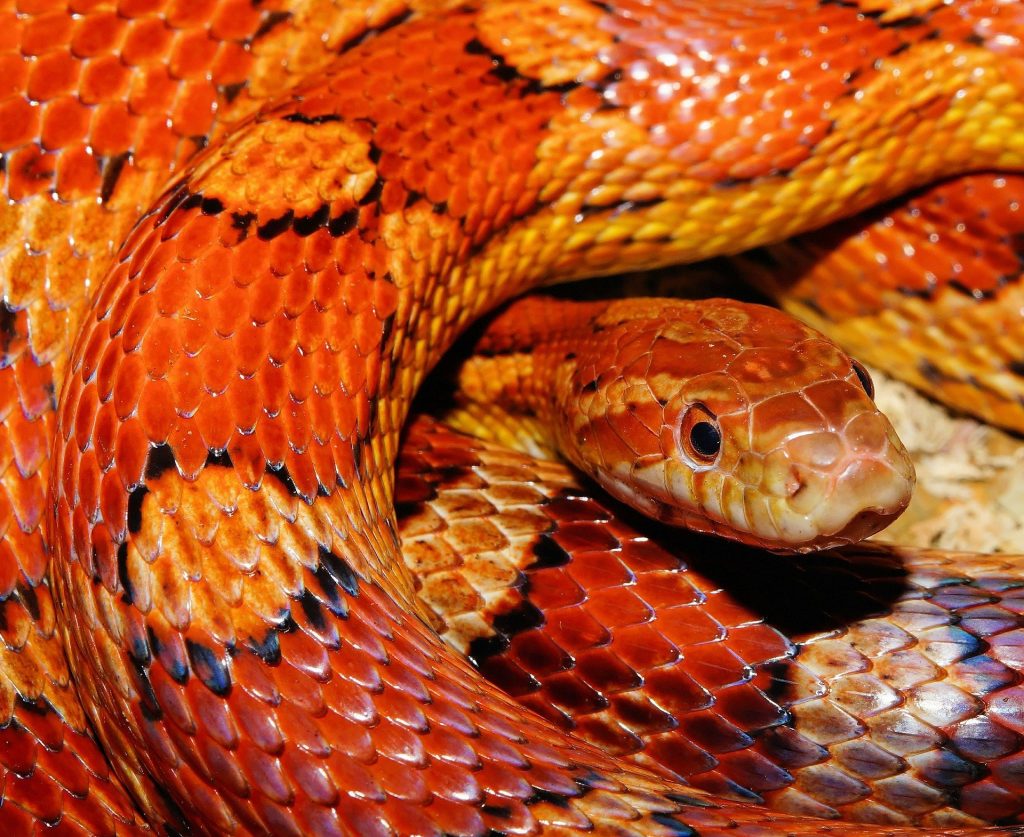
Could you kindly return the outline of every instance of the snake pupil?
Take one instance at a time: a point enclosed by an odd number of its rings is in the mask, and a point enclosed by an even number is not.
[[[690,440],[695,452],[704,457],[712,457],[718,454],[721,447],[721,434],[717,427],[710,423],[701,421],[693,425],[690,432]]]
[[[866,369],[858,361],[853,361],[852,364],[853,369],[869,398],[874,398],[874,387],[872,379]]]

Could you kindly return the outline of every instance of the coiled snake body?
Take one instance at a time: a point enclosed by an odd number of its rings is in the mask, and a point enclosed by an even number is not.
[[[7,9],[0,142],[5,150],[3,390],[7,413],[5,584],[5,806],[10,827],[105,831],[138,827],[128,798],[111,780],[75,703],[54,631],[63,632],[78,688],[112,765],[153,827],[232,833],[525,833],[543,828],[618,833],[851,830],[710,797],[626,766],[528,717],[427,630],[399,555],[392,509],[397,436],[419,381],[459,332],[488,308],[538,283],[667,264],[766,245],[946,175],[1021,166],[1024,13],[1018,3],[792,4],[468,3],[266,4],[126,1],[118,5],[28,2]],[[43,582],[50,548],[54,601]]]

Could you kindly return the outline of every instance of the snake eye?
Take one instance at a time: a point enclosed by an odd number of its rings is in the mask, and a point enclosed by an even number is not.
[[[873,398],[875,392],[873,382],[866,368],[858,361],[852,359],[852,367],[863,388],[869,397]]]
[[[716,419],[707,409],[700,405],[694,405],[687,411],[680,428],[680,441],[687,455],[697,463],[706,464],[713,462],[720,452],[722,444],[721,432]]]

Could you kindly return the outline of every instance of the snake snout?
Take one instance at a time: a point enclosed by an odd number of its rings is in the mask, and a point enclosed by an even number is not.
[[[912,462],[886,418],[875,410],[855,416],[842,432],[830,430],[797,436],[783,445],[778,465],[785,463],[784,471],[774,479],[774,493],[783,499],[787,512],[780,521],[780,533],[790,536],[796,549],[815,549],[858,541],[877,533],[903,512],[910,500],[915,478]]]

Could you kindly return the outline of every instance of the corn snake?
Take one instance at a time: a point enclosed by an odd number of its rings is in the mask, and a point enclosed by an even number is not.
[[[94,720],[154,821],[177,819],[175,808],[147,777],[194,805],[209,828],[287,829],[292,808],[262,750],[236,741],[215,697],[229,687],[222,593],[238,601],[227,565],[202,565],[215,590],[191,593],[178,583],[152,626],[120,607],[147,601],[144,566],[159,552],[163,534],[148,530],[153,505],[201,507],[214,500],[229,509],[249,498],[219,479],[224,450],[245,484],[259,484],[267,462],[284,463],[291,486],[264,489],[276,512],[305,532],[274,571],[298,597],[303,566],[332,605],[381,630],[390,618],[410,631],[397,653],[416,672],[418,655],[443,654],[379,592],[410,602],[409,579],[363,587],[355,575],[376,579],[395,542],[385,529],[364,529],[386,506],[398,428],[416,380],[455,333],[485,307],[533,282],[666,263],[764,244],[962,168],[1019,168],[1021,152],[1011,134],[1021,76],[1013,35],[1018,6],[1006,3],[996,28],[981,5],[863,10],[844,5],[809,6],[821,19],[793,13],[792,34],[771,40],[749,67],[718,67],[710,32],[728,32],[729,10],[709,15],[687,61],[663,61],[662,30],[681,21],[600,4],[536,5],[527,16],[516,3],[444,10],[385,3],[340,11],[183,3],[168,7],[165,21],[143,2],[117,8],[24,8],[12,17],[12,77],[24,81],[3,104],[8,239],[26,244],[6,250],[6,385],[16,412],[9,433],[18,473],[4,477],[11,508],[9,609],[40,622],[49,679],[22,670],[6,701],[23,729],[34,729],[30,704],[57,706],[82,731],[55,648],[40,529],[58,382],[63,403],[51,495],[57,506],[49,538],[69,566],[57,576],[58,599],[75,602],[77,617],[136,643],[131,660],[103,635],[75,633],[110,669],[82,680],[84,691],[105,693],[107,707],[134,694],[121,720]],[[266,351],[298,357],[295,375],[201,409],[202,393],[227,392],[231,357],[208,336],[234,334],[250,298],[300,315],[336,297],[353,319],[300,323],[308,341],[345,333],[342,371],[316,367],[301,340],[281,330]],[[307,641],[317,630],[275,633],[281,613],[260,613],[261,639],[231,661],[238,702],[270,690],[257,662],[279,652],[340,692],[330,703],[366,705]],[[288,447],[328,418],[286,414],[280,392],[308,398],[311,378],[328,394],[331,378],[368,397],[329,408],[342,440],[358,434],[360,443],[322,448],[316,462]],[[534,804],[512,806],[525,823],[569,817],[547,794],[563,794],[558,736],[543,732],[531,747]],[[629,813],[602,796],[616,781],[588,773],[582,781],[600,819],[644,815],[643,828],[674,830],[680,799],[650,796],[642,779]],[[315,768],[294,764],[309,797],[294,809],[306,829],[370,828],[360,803],[339,814]],[[211,714],[202,762],[180,761],[168,739],[145,733],[173,716],[180,735],[193,713]],[[83,304],[138,213],[146,209],[175,168],[211,142],[135,231],[87,319]],[[440,689],[456,705],[461,687],[478,694],[466,668],[452,663],[458,688],[400,680],[386,688],[389,719],[415,716],[399,689]],[[328,92],[313,84],[235,132],[227,129],[310,73],[332,65]],[[431,810],[455,831],[491,827],[486,818],[465,812],[454,790]],[[224,293],[217,310],[183,317],[180,335],[155,316],[181,310],[189,281],[202,300]],[[494,747],[509,759],[510,705],[485,690]],[[393,822],[423,825],[394,775],[380,768]],[[828,74],[797,47],[806,27],[832,34]],[[265,404],[281,424],[234,443],[224,433],[255,424],[246,404]],[[380,724],[374,745],[393,753],[417,749],[400,723]],[[686,128],[664,119],[679,77],[691,80]],[[350,497],[306,506],[329,471],[354,491]],[[743,134],[744,107],[753,102],[777,118],[770,131]],[[204,790],[203,773],[222,772],[238,792],[231,806]],[[299,282],[273,288],[257,274],[286,278],[299,263],[320,276],[315,291]],[[168,390],[174,341],[184,357],[203,359]],[[138,269],[156,291],[137,304],[123,282]],[[448,759],[432,763],[442,783],[460,774],[454,741]],[[112,788],[105,823],[131,819],[130,809]],[[757,74],[794,82],[763,102]],[[117,337],[133,357],[117,371],[104,339]],[[162,629],[191,620],[199,632],[176,644]],[[452,273],[455,302],[443,299],[430,271]],[[364,633],[343,638],[373,658],[381,641]],[[68,377],[67,348],[83,319],[87,325]],[[342,557],[331,551],[330,531],[354,533]],[[465,725],[463,714],[436,709],[435,725]],[[354,762],[333,758],[331,770],[359,782]],[[767,7],[752,22],[774,33],[778,11]],[[762,223],[748,230],[733,220],[737,203]],[[442,314],[428,327],[415,300],[429,300]],[[833,193],[817,189],[838,170],[850,185]],[[187,675],[189,705],[165,690]],[[279,710],[295,733],[308,728],[300,713]],[[248,778],[223,756],[242,746]],[[323,269],[333,261],[347,270],[344,288]],[[243,179],[273,163],[280,180]],[[266,511],[245,506],[235,519],[265,520]],[[265,780],[254,802],[240,778]],[[740,82],[734,91],[713,90],[732,71]],[[837,103],[827,119],[814,118],[823,99]],[[124,736],[147,742],[144,752],[131,755]],[[171,467],[192,480],[183,487],[167,477]],[[187,262],[194,272],[157,283]],[[212,248],[230,241],[238,261]],[[105,767],[94,759],[90,771],[101,784]],[[225,523],[222,543],[242,538]],[[124,490],[146,476],[145,494]],[[161,407],[175,401],[180,422]],[[43,798],[30,790],[25,811]],[[253,280],[223,284],[228,273]],[[664,145],[645,140],[656,127]]]

